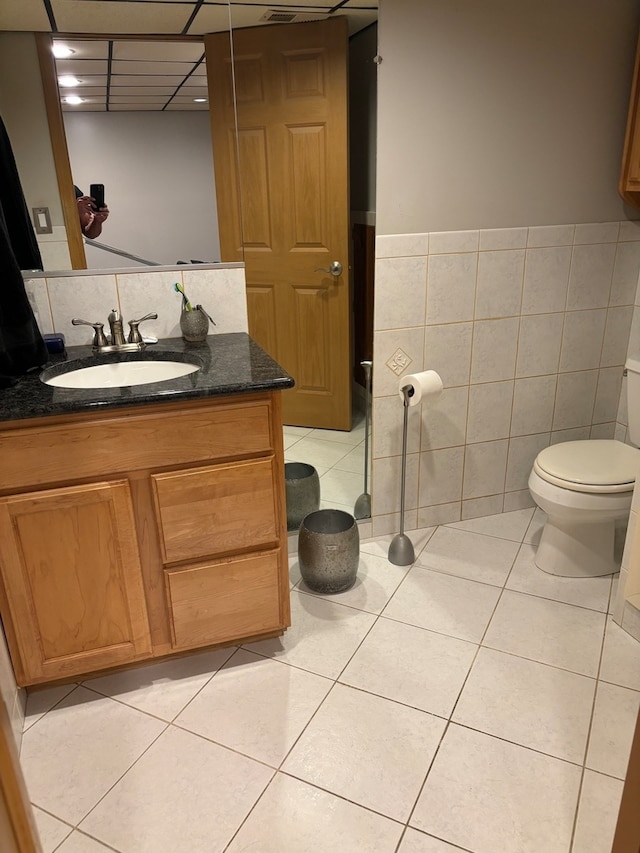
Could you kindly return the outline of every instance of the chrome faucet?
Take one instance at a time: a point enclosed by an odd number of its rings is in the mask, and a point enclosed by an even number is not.
[[[123,330],[123,321],[117,308],[113,308],[108,317],[111,335],[110,336],[112,346],[121,346],[126,343]]]
[[[110,328],[110,334],[108,338],[104,333],[104,323],[96,323],[76,318],[71,319],[72,325],[88,325],[94,329],[94,334],[92,345],[94,352],[102,353],[138,351],[144,349],[147,344],[157,343],[157,338],[144,338],[139,331],[139,324],[146,320],[157,319],[157,312],[150,313],[137,320],[128,321],[130,329],[127,340],[125,340],[121,315],[118,310],[114,308],[109,315],[108,320]]]

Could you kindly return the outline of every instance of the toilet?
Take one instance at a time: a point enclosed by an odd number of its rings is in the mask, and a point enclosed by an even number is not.
[[[614,557],[615,521],[627,518],[630,511],[634,487],[640,464],[640,450],[616,440],[592,440],[561,442],[543,449],[536,458],[528,482],[529,490],[534,500],[547,516],[535,557],[535,566],[550,574],[572,577],[591,577],[612,574],[618,570]],[[629,359],[626,364],[627,374],[628,419],[629,437],[634,444],[640,445],[640,361]]]

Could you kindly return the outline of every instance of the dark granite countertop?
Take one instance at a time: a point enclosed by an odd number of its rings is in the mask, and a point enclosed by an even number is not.
[[[199,370],[186,376],[159,382],[115,388],[73,389],[47,385],[40,380],[41,368],[22,377],[13,387],[0,390],[0,421],[6,421],[103,410],[122,407],[196,399],[226,395],[292,388],[295,381],[268,354],[245,333],[210,335],[204,343],[187,343],[181,338],[164,339],[157,344],[147,346],[141,353],[94,354],[89,346],[68,347],[66,355],[52,356],[46,369],[49,376],[66,372],[71,361],[82,367],[110,362],[146,359],[180,361],[198,364]]]

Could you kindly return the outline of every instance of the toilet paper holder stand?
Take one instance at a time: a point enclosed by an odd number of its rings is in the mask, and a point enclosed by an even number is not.
[[[404,410],[401,473],[400,527],[399,533],[394,536],[389,546],[388,559],[393,565],[404,566],[409,565],[415,561],[415,553],[413,543],[404,531],[405,494],[408,417],[409,402],[414,393],[414,388],[410,385],[402,387],[403,403]]]

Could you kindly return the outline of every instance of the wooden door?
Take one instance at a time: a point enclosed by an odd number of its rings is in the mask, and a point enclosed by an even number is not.
[[[0,499],[0,568],[3,584],[3,618],[18,684],[25,685],[71,676],[150,656],[151,647],[131,501],[126,480],[47,490]]]
[[[349,430],[351,426],[351,340],[347,118],[347,22],[343,17],[326,21],[289,25],[274,25],[233,31],[233,69],[230,62],[228,34],[205,36],[222,261],[245,260],[250,334],[295,378],[296,387],[283,393],[283,419],[286,424]],[[342,264],[342,273],[335,276],[328,272],[333,261]],[[235,135],[234,88],[238,130]]]

